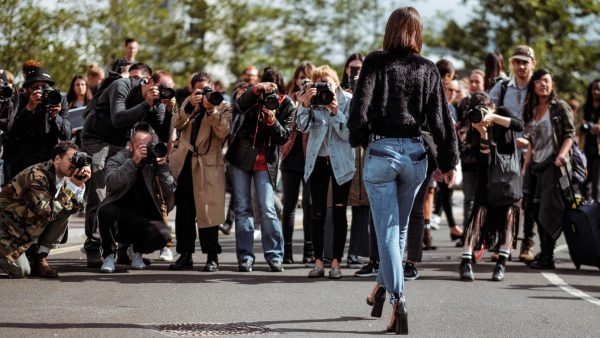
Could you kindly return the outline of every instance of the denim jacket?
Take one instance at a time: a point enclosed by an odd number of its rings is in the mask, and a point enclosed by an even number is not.
[[[355,170],[355,154],[349,142],[349,131],[347,127],[347,122],[352,95],[338,88],[336,91],[336,95],[338,102],[338,115],[330,117],[330,111],[322,107],[312,108],[306,108],[301,105],[298,107],[296,119],[297,129],[304,133],[309,133],[309,137],[306,152],[304,180],[307,181],[312,173],[319,150],[326,137],[328,138],[329,151],[329,155],[333,172],[337,182],[340,185],[352,180]]]

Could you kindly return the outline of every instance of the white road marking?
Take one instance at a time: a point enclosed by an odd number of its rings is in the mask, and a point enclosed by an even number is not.
[[[71,246],[63,247],[56,249],[52,249],[49,254],[49,255],[53,255],[65,253],[72,252],[80,250],[81,246],[82,245],[75,245]]]
[[[571,295],[582,299],[586,301],[595,305],[600,306],[600,301],[596,298],[591,296],[586,293],[575,288],[571,286],[565,282],[560,277],[553,273],[542,272],[542,274],[548,281]]]

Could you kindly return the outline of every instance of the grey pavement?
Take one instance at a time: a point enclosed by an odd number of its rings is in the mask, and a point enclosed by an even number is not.
[[[215,273],[200,272],[206,257],[197,248],[194,270],[172,272],[168,270],[168,263],[156,261],[158,253],[145,256],[154,260],[147,270],[139,271],[129,270],[127,266],[119,266],[115,274],[103,274],[85,267],[85,256],[79,251],[83,219],[74,217],[71,224],[69,244],[51,254],[49,261],[60,273],[58,281],[35,278],[12,281],[0,275],[0,295],[5,303],[0,320],[0,337],[166,337],[212,335],[236,336],[240,332],[289,336],[334,337],[383,335],[391,310],[390,304],[385,304],[383,318],[371,318],[365,299],[373,287],[374,279],[352,277],[353,269],[343,268],[344,279],[338,281],[306,278],[309,269],[300,264],[287,265],[283,273],[270,273],[261,253],[260,241],[256,241],[257,264],[253,273],[236,273],[235,245],[234,234],[219,237],[225,251],[220,257],[220,271]],[[505,282],[491,282],[492,266],[487,253],[474,268],[477,280],[471,283],[458,280],[458,267],[461,252],[449,239],[447,228],[443,223],[441,228],[433,233],[438,250],[424,252],[423,262],[418,266],[422,276],[417,280],[406,282],[406,296],[409,309],[409,331],[414,337],[598,337],[600,332],[600,274],[597,268],[585,267],[576,271],[560,239],[557,255],[557,269],[543,273],[531,270],[522,263],[509,261]],[[294,250],[296,262],[301,260],[302,231],[297,227]],[[461,220],[460,195],[457,191],[454,208],[457,219]]]

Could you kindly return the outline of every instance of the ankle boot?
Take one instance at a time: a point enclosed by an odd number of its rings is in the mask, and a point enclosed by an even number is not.
[[[209,253],[207,256],[207,261],[203,269],[204,272],[214,272],[218,271],[218,255],[213,253]]]
[[[438,248],[437,247],[432,245],[432,238],[431,229],[427,228],[424,229],[423,242],[423,250],[435,250]]]
[[[284,253],[283,260],[283,264],[294,264],[292,248],[292,244],[290,243],[286,243],[284,246]]]
[[[193,266],[192,253],[188,252],[182,252],[176,262],[170,265],[169,266],[169,270],[178,270],[191,269]]]
[[[526,239],[522,241],[522,243],[519,256],[519,260],[525,262],[530,262],[534,261],[534,256],[531,250],[534,244],[534,242],[530,239]]]
[[[555,269],[554,258],[552,254],[543,253],[539,255],[538,259],[537,259],[529,264],[530,269],[547,270]]]
[[[32,275],[41,277],[46,278],[57,278],[59,277],[57,273],[54,269],[50,267],[47,261],[47,253],[36,253],[33,258],[31,273]]]

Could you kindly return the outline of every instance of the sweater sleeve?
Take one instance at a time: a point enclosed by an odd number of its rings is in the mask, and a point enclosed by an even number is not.
[[[431,66],[428,86],[425,90],[424,96],[426,94],[424,105],[427,123],[432,134],[438,151],[437,164],[441,171],[445,173],[455,168],[459,161],[458,142],[456,133],[445,95],[440,75],[433,63]]]
[[[151,107],[145,100],[129,109],[126,108],[126,102],[128,95],[131,91],[131,88],[128,88],[128,84],[123,81],[116,81],[116,84],[109,87],[106,89],[111,91],[108,95],[110,102],[111,121],[116,128],[123,128],[134,125],[137,122],[141,121],[146,115]]]
[[[377,76],[377,65],[372,57],[367,56],[364,61],[358,81],[354,90],[350,108],[347,126],[349,130],[349,138],[350,144],[354,147],[361,145],[366,147],[370,131],[368,121],[369,111],[371,107],[371,102],[373,98]]]

